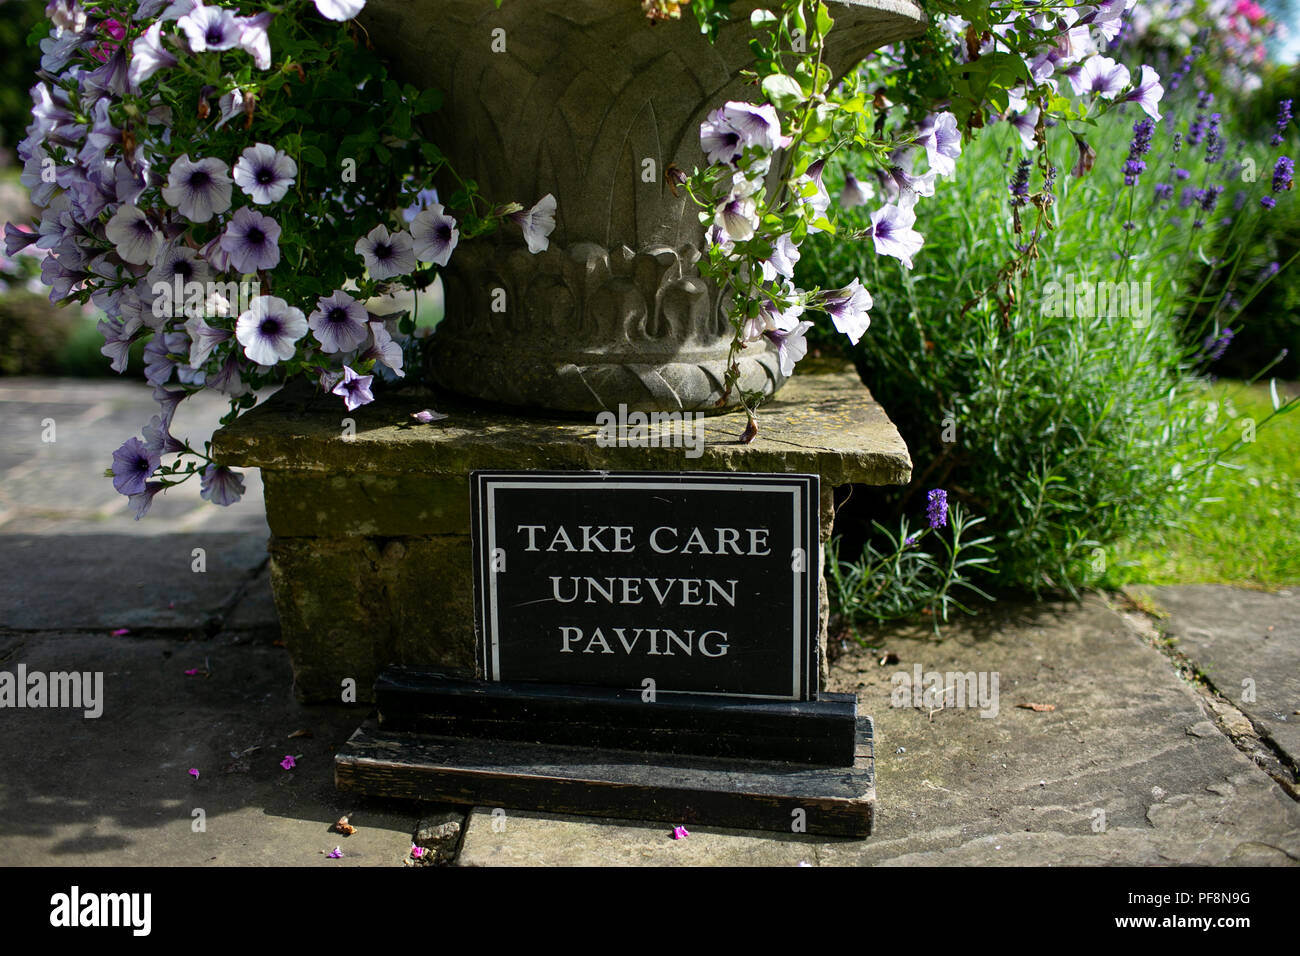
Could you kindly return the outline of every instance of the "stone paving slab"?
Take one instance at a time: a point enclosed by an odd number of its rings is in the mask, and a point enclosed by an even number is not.
[[[398,866],[406,858],[422,807],[349,797],[333,789],[333,753],[363,719],[365,708],[347,705],[303,707],[292,700],[287,655],[272,644],[226,637],[200,642],[46,633],[41,635],[0,633],[0,669],[103,672],[103,712],[96,720],[70,709],[3,709],[0,717],[0,865],[313,866]],[[329,830],[344,813],[358,830],[347,838]],[[204,810],[205,832],[195,832],[195,808]],[[285,755],[296,755],[296,768],[287,771],[279,765]],[[185,676],[185,669],[210,667],[210,676]],[[338,860],[325,857],[337,845],[345,855]],[[288,738],[299,729],[311,732],[311,737]]]
[[[833,664],[829,690],[858,692],[861,711],[876,718],[877,819],[874,835],[864,840],[829,840],[692,826],[689,840],[671,840],[672,823],[617,822],[506,811],[505,826],[494,830],[491,808],[478,808],[470,819],[459,861],[462,865],[714,864],[723,865],[857,865],[1300,864],[1300,807],[1210,724],[1204,703],[1159,653],[1143,642],[1122,616],[1095,596],[1080,605],[1000,606],[978,620],[954,622],[937,641],[922,628],[884,632],[879,653],[854,650]],[[997,716],[982,717],[979,708],[891,706],[894,674],[912,675],[917,664],[925,671],[999,674]],[[1022,709],[1023,704],[1052,705],[1051,712]],[[877,658],[888,652],[898,657],[882,668]]]
[[[115,630],[120,628],[177,630],[198,636],[217,626],[267,559],[265,535],[256,533],[197,532],[149,537],[112,534],[44,535],[0,535],[0,628],[19,630]],[[198,548],[206,570],[194,571]]]
[[[1213,585],[1141,588],[1170,616],[1160,624],[1167,635],[1177,641],[1175,647],[1202,671],[1208,680],[1282,750],[1293,766],[1300,766],[1300,588],[1270,593]]]
[[[0,378],[0,535],[16,533],[91,533],[156,534],[163,531],[200,529],[260,531],[267,535],[260,476],[256,469],[244,472],[246,494],[239,503],[223,509],[202,501],[197,477],[156,497],[145,520],[137,522],[126,501],[103,474],[120,444],[135,434],[159,411],[149,386],[140,382],[112,379],[91,382],[73,379]],[[185,400],[178,408],[171,432],[199,447],[211,437],[228,405],[220,396],[200,393]]]

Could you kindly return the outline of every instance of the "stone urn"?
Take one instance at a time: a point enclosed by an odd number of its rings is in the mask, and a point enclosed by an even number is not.
[[[708,113],[727,101],[756,98],[739,74],[752,63],[748,12],[760,4],[738,0],[731,20],[711,44],[687,11],[681,20],[651,23],[636,0],[506,0],[499,9],[489,0],[370,0],[359,19],[400,80],[444,91],[444,104],[427,131],[460,173],[494,201],[532,204],[549,193],[557,200],[556,225],[546,251],[530,255],[518,228],[461,243],[444,272],[445,316],[434,334],[426,369],[436,384],[467,397],[535,409],[584,414],[625,405],[638,411],[709,410],[721,399],[732,332],[721,291],[697,271],[705,230],[692,203],[664,175],[671,165],[687,172],[704,164],[698,129]],[[921,32],[926,17],[912,0],[830,0],[834,23],[824,57],[838,79],[872,50]],[[765,342],[742,353],[740,388],[773,395],[783,383],[775,348]],[[437,183],[444,196],[455,190],[453,181]]]

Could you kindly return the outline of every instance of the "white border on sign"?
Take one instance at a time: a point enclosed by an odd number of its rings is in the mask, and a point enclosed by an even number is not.
[[[489,475],[480,479],[487,494],[486,516],[488,537],[488,609],[490,617],[491,669],[488,679],[500,683],[500,655],[495,563],[490,557],[496,554],[495,493],[497,489],[536,489],[542,487],[566,490],[599,489],[677,490],[684,486],[703,490],[740,491],[775,493],[788,492],[792,494],[794,539],[796,548],[804,546],[806,531],[802,519],[804,482],[775,476],[772,481],[755,484],[681,480],[596,479],[548,481],[543,475],[533,480],[515,480]],[[807,611],[801,584],[809,573],[810,555],[805,555],[805,567],[801,574],[792,574],[794,615],[793,682],[792,695],[742,694],[709,691],[710,695],[761,699],[802,700],[803,672],[806,668],[805,647],[809,638],[805,626]],[[660,690],[659,693],[706,693],[697,691]]]

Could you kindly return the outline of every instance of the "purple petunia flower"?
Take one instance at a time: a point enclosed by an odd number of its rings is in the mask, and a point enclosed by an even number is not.
[[[132,495],[144,492],[147,479],[160,464],[160,455],[154,454],[140,438],[132,437],[122,444],[113,454],[112,476],[114,489],[123,495]]]
[[[912,228],[916,220],[915,210],[894,205],[885,205],[871,215],[872,224],[871,233],[875,250],[879,254],[898,258],[909,270],[913,267],[912,256],[921,249],[925,239]]]
[[[142,430],[144,442],[150,453],[159,457],[164,454],[180,452],[185,449],[185,445],[170,434],[169,429],[170,423],[164,421],[162,415],[154,415],[146,426]]]
[[[1159,75],[1151,66],[1143,65],[1141,69],[1141,77],[1135,87],[1124,98],[1124,102],[1136,102],[1148,115],[1153,120],[1159,121],[1163,116],[1158,107],[1164,93],[1164,89],[1161,84]]]
[[[162,244],[163,237],[154,227],[143,211],[134,205],[121,205],[105,227],[105,234],[114,245],[119,256],[127,262],[138,265],[148,264],[154,260]]]
[[[874,192],[869,185],[865,186],[849,171],[845,177],[845,183],[840,198],[840,204],[844,209],[848,209],[863,206],[874,197]]]
[[[254,66],[260,70],[268,70],[271,64],[271,52],[268,32],[268,28],[274,16],[269,12],[264,12],[251,17],[235,17],[239,31],[238,46],[253,58]]]
[[[348,352],[360,347],[367,337],[368,315],[364,306],[345,292],[336,290],[330,297],[320,299],[316,310],[308,317],[308,325],[325,353]]]
[[[128,69],[128,82],[133,89],[138,90],[141,84],[161,69],[177,65],[179,59],[162,45],[161,38],[162,22],[155,22],[139,37],[133,43],[130,63]]]
[[[408,274],[416,269],[416,260],[410,235],[404,231],[399,231],[391,235],[385,225],[377,225],[368,235],[357,240],[353,250],[362,257],[372,279],[385,279]]]
[[[352,19],[364,8],[366,0],[313,0],[319,13],[328,19],[340,22]]]
[[[824,159],[811,164],[804,175],[796,181],[796,187],[803,198],[803,203],[809,211],[807,218],[809,222],[808,232],[813,233],[823,231],[822,227],[814,225],[817,220],[824,217],[831,204],[831,198],[823,183],[823,175],[825,163]],[[810,196],[805,196],[806,188],[810,183],[816,191]]]
[[[308,329],[306,318],[300,310],[291,306],[283,299],[272,296],[259,296],[253,299],[248,310],[239,316],[236,325],[236,339],[241,344],[248,359],[260,365],[271,366],[294,355],[296,342],[304,336]]]
[[[456,221],[450,214],[446,213],[441,203],[434,202],[416,214],[410,228],[415,255],[419,261],[428,262],[440,267],[446,266],[457,244],[459,236]]]
[[[947,514],[948,506],[946,490],[936,489],[928,492],[927,497],[927,518],[931,529],[943,528],[947,522]]]
[[[549,249],[549,237],[556,227],[555,214],[558,206],[554,196],[548,193],[529,210],[514,213],[509,216],[521,229],[530,253],[536,254]]]
[[[228,256],[231,267],[243,274],[274,268],[280,260],[278,241],[282,229],[275,220],[248,207],[242,207],[235,212],[219,240],[220,249]]]
[[[239,44],[241,32],[240,25],[235,15],[226,9],[215,7],[207,7],[198,2],[190,12],[177,21],[177,25],[185,34],[191,50],[196,53],[212,50],[219,51],[231,49]]]
[[[394,372],[399,377],[404,377],[403,365],[404,361],[403,349],[400,343],[395,341],[386,323],[382,321],[368,322],[373,338],[373,344],[359,357],[359,361],[374,361]]]
[[[240,500],[245,491],[245,486],[241,475],[228,467],[210,463],[204,470],[201,476],[201,497],[219,506],[228,506]]]
[[[808,345],[805,338],[807,331],[813,327],[813,322],[797,320],[790,327],[766,330],[763,334],[778,347],[778,362],[781,373],[789,378],[793,373],[795,364],[807,354]]]
[[[714,224],[725,231],[733,241],[744,241],[752,238],[758,225],[758,217],[754,200],[734,194],[716,208]]]
[[[800,258],[801,254],[790,233],[779,236],[773,245],[771,256],[760,264],[765,281],[774,282],[779,276],[788,279],[793,278],[795,266]]]
[[[756,105],[743,102],[729,102],[708,115],[700,129],[700,143],[710,164],[726,163],[730,164],[741,157],[746,149],[753,147],[767,153],[789,144],[789,138],[782,138],[780,122],[775,109],[771,104]]]
[[[955,162],[961,152],[961,136],[955,116],[948,111],[928,116],[919,129],[917,143],[925,149],[930,166],[939,176],[951,176],[955,170]]]
[[[351,411],[374,400],[370,387],[374,376],[367,375],[363,376],[359,375],[348,366],[343,366],[343,379],[337,383],[332,390],[332,394],[343,397],[347,410]]]
[[[177,159],[170,169],[168,183],[161,190],[164,199],[192,222],[199,223],[207,222],[213,215],[225,212],[231,205],[231,181],[225,164],[219,160],[211,157],[194,161],[186,154]]]
[[[872,297],[856,277],[849,286],[839,290],[824,293],[822,307],[831,318],[836,329],[847,336],[855,346],[870,326],[869,310],[874,306]]]
[[[154,497],[167,486],[161,482],[152,481],[146,483],[141,492],[128,495],[128,505],[134,512],[134,518],[138,521],[146,515],[150,508]],[[198,771],[192,771],[197,778]]]
[[[200,369],[205,365],[214,350],[234,335],[230,330],[208,325],[201,314],[188,319],[185,326],[191,342],[189,354],[189,365],[193,368]]]
[[[1130,76],[1128,68],[1110,58],[1099,55],[1094,55],[1084,62],[1077,75],[1070,77],[1070,83],[1076,95],[1081,96],[1092,94],[1112,101],[1129,82]]]
[[[293,184],[298,171],[296,163],[285,153],[268,144],[259,143],[244,150],[233,171],[234,180],[246,194],[250,196],[255,204],[265,205],[280,201]]]

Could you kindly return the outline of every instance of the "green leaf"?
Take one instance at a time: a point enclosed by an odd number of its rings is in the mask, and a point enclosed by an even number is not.
[[[793,77],[783,74],[774,74],[765,78],[762,83],[762,87],[769,101],[778,108],[784,110],[790,110],[796,107],[803,101],[804,91]]]

